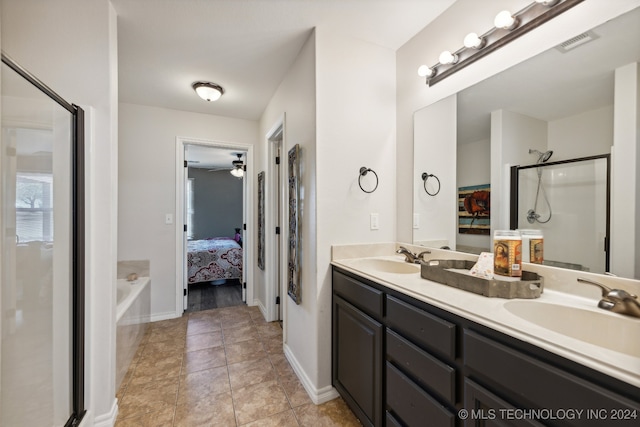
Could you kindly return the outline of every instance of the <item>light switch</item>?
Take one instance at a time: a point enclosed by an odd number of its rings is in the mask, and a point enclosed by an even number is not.
[[[168,214],[165,215],[165,224],[169,225],[172,224],[173,224],[173,214],[168,213]]]
[[[414,213],[413,216],[413,229],[419,229],[420,227],[420,214],[418,213]]]
[[[379,214],[377,213],[371,213],[370,216],[370,226],[371,230],[378,230],[379,228]]]

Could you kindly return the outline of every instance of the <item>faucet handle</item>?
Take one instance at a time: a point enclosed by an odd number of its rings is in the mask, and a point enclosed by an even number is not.
[[[607,296],[612,290],[612,289],[598,282],[591,280],[579,277],[578,279],[577,277],[577,281],[581,283],[585,283],[590,284],[596,286],[600,288],[602,292],[602,297],[607,297]]]

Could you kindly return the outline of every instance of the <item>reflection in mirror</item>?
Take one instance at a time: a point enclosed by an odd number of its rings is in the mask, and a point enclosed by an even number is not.
[[[628,122],[624,115],[631,111],[637,112],[640,101],[636,87],[639,79],[640,43],[640,9],[639,7],[562,44],[462,91],[444,101],[456,106],[448,118],[434,118],[432,112],[443,100],[414,113],[414,243],[432,247],[442,245],[444,240],[454,249],[475,253],[490,251],[492,234],[496,230],[509,228],[509,167],[534,165],[549,151],[553,151],[552,162],[611,154],[612,189],[611,222],[611,272],[620,276],[640,278],[640,261],[635,260],[640,254],[640,221],[635,209],[640,203],[637,185],[638,139],[637,118]],[[444,219],[434,213],[421,195],[422,183],[418,175],[430,167],[432,152],[446,150],[441,146],[450,142],[443,139],[425,139],[425,127],[448,120],[454,120],[455,161],[448,171],[453,171],[454,187],[440,193],[441,204],[451,217]],[[464,210],[464,198],[458,199],[460,188],[490,185],[490,233],[460,233],[461,220],[457,210],[451,210],[448,205]],[[545,236],[545,251],[561,253],[559,239],[551,233]],[[564,222],[558,227],[571,227],[570,220],[557,206],[550,222]],[[598,234],[596,230],[580,227],[580,233]],[[581,244],[576,241],[564,242],[571,247]],[[538,200],[538,207],[543,210],[544,200]],[[420,213],[418,227],[415,220],[416,213]],[[445,158],[438,158],[439,163],[447,163]],[[572,262],[559,257],[558,262]]]
[[[531,229],[540,230],[544,236],[552,239],[553,244],[544,246],[543,264],[571,269],[601,273],[609,270],[609,254],[607,240],[609,233],[610,196],[609,155],[591,157],[548,163],[543,163],[543,158],[547,152],[541,153],[537,165],[511,168],[511,229]],[[593,231],[586,234],[584,230]]]

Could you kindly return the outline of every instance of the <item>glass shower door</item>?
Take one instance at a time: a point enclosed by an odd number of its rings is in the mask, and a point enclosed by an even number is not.
[[[0,224],[2,235],[0,242],[1,259],[0,326],[0,426],[64,426],[74,416],[74,372],[73,310],[74,286],[73,181],[74,115],[3,63],[2,68],[1,143],[0,166]]]

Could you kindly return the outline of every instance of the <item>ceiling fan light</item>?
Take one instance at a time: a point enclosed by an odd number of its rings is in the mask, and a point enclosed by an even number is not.
[[[242,178],[244,174],[244,171],[242,167],[234,167],[230,172],[232,175],[238,178]]]
[[[221,86],[214,83],[208,82],[195,82],[192,86],[196,93],[203,99],[207,101],[216,101],[221,97],[224,92],[224,90]]]

